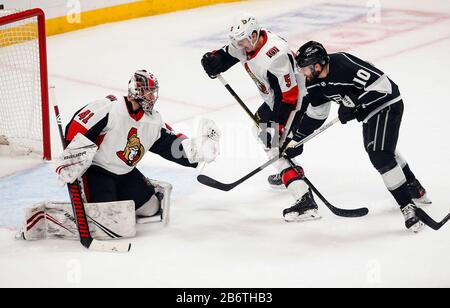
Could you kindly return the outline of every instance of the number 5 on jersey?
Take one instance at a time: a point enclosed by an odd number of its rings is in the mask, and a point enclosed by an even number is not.
[[[288,74],[284,76],[284,78],[286,85],[287,88],[290,88],[292,84],[290,74]]]

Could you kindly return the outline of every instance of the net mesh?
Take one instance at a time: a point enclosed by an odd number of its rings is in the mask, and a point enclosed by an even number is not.
[[[0,143],[7,144],[12,148],[18,149],[20,153],[27,152],[43,153],[42,110],[40,79],[40,65],[37,18],[33,17],[18,21],[2,24],[2,18],[17,12],[0,10]]]

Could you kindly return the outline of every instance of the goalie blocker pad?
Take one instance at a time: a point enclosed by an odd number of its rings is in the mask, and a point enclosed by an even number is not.
[[[79,240],[79,236],[71,204],[60,202],[43,202],[25,209],[25,221],[23,227],[16,236],[17,239],[32,240],[57,239]],[[132,200],[125,201],[98,203],[86,203],[85,205],[88,221],[90,231],[93,238],[99,240],[107,240],[123,238],[130,238],[136,236],[136,229],[135,206]]]

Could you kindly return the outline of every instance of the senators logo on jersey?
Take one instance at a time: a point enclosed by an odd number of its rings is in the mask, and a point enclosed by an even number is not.
[[[125,149],[121,151],[116,152],[117,156],[129,166],[135,166],[140,160],[144,156],[145,150],[140,141],[137,135],[137,128],[131,128],[128,134],[128,140]]]
[[[245,63],[244,66],[246,70],[257,86],[260,91],[261,92],[265,94],[269,94],[269,93],[265,85],[259,80],[258,79],[255,75],[251,70],[247,63]]]

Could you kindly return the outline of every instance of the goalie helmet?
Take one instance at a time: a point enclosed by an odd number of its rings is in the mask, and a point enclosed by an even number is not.
[[[257,37],[259,37],[261,28],[255,17],[252,14],[244,13],[237,17],[236,17],[230,29],[229,36],[230,41],[232,45],[236,48],[242,49],[238,44],[238,42],[244,39],[248,39],[253,46],[257,43],[252,43],[252,35],[255,31],[257,33]]]
[[[135,72],[131,78],[128,85],[128,97],[132,99],[138,103],[142,108],[145,113],[151,113],[156,102],[158,98],[158,94],[159,86],[157,78],[152,74],[143,69]]]

